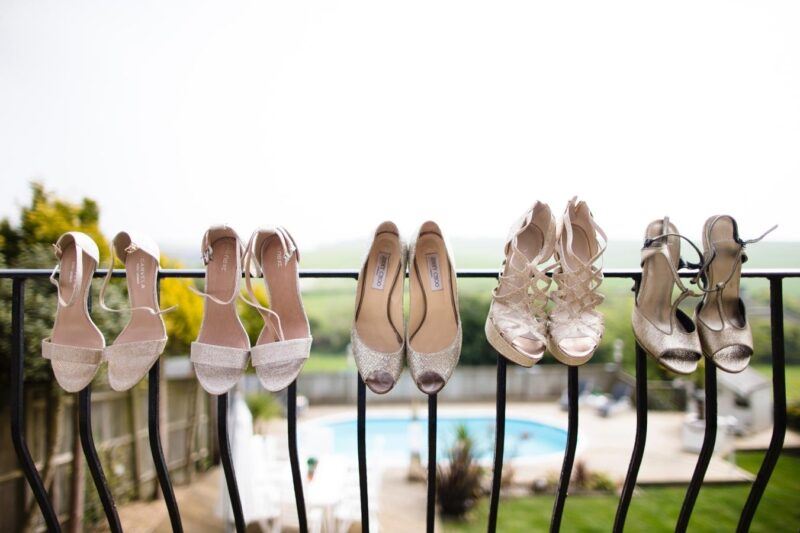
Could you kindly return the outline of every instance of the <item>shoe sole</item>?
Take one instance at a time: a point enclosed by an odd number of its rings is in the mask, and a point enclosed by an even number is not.
[[[514,363],[524,367],[529,368],[540,361],[542,357],[535,359],[524,355],[520,353],[508,342],[504,339],[491,320],[488,316],[485,325],[485,332],[487,340],[492,347],[501,355],[505,358]]]

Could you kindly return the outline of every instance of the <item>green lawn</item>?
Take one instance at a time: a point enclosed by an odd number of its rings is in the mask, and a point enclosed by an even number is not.
[[[800,456],[784,454],[779,461],[762,500],[751,529],[755,532],[797,532],[800,528]],[[734,486],[704,486],[700,492],[690,525],[690,532],[734,531],[742,508],[749,492],[749,486],[738,485]],[[685,488],[647,488],[634,495],[628,515],[626,531],[649,532],[673,531],[685,493]],[[563,531],[606,532],[611,530],[618,501],[618,496],[575,496],[567,499],[562,526]],[[498,532],[543,531],[548,530],[553,496],[532,496],[501,501],[499,513]],[[485,498],[467,523],[446,522],[445,532],[482,532],[486,530],[488,502]],[[759,452],[737,453],[737,463],[746,470],[756,473],[764,454]]]
[[[334,373],[348,370],[348,365],[347,356],[342,354],[335,354],[321,353],[312,351],[310,356],[304,366],[302,371],[304,374],[309,373]]]
[[[787,401],[791,403],[796,401],[800,401],[800,365],[792,365],[786,367],[786,375]],[[757,365],[753,365],[758,371],[771,378],[772,374],[772,367],[768,364],[759,364]]]

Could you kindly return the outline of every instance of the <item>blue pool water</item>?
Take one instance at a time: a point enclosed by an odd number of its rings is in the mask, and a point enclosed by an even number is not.
[[[420,451],[423,459],[427,456],[427,420],[411,420],[407,418],[367,418],[366,427],[367,454],[408,460],[412,449]],[[506,422],[506,430],[504,455],[506,459],[535,457],[565,450],[566,430],[529,420],[508,418]],[[458,426],[465,426],[476,447],[478,459],[490,461],[493,456],[495,424],[495,417],[455,417],[439,416],[437,427],[437,456],[441,459],[446,459],[448,450],[454,442]],[[353,453],[357,448],[356,420],[345,420],[321,424],[332,432],[334,453],[348,455]]]

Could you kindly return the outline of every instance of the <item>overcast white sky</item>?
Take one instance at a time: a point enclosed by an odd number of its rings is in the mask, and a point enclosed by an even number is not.
[[[452,237],[504,237],[510,223],[537,199],[549,202],[558,213],[572,194],[586,199],[611,239],[638,239],[648,221],[669,213],[682,231],[695,236],[706,216],[726,211],[738,217],[744,234],[751,236],[777,222],[781,225],[772,240],[800,240],[797,186],[800,168],[800,2],[757,1],[618,2],[332,1],[54,1],[2,0],[0,10],[0,215],[15,215],[28,196],[27,181],[37,177],[67,197],[91,196],[101,203],[104,230],[141,229],[167,245],[195,246],[209,223],[229,222],[246,238],[254,227],[282,223],[307,247],[367,236],[379,221],[392,218],[410,233],[423,219],[436,219]]]

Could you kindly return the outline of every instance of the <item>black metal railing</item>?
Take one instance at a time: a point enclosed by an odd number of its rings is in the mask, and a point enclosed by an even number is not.
[[[23,363],[24,351],[24,288],[27,280],[47,278],[51,271],[36,269],[0,269],[0,279],[12,280],[12,326],[10,374],[11,436],[21,467],[49,530],[60,531],[58,519],[27,446],[24,433]],[[747,532],[782,449],[787,424],[782,286],[784,278],[800,278],[800,270],[747,270],[742,277],[767,279],[770,286],[772,364],[774,425],[770,444],[740,517],[738,531]],[[644,451],[647,432],[647,362],[645,352],[637,344],[635,369],[637,426],[634,444],[613,527],[614,533],[623,531]],[[717,413],[715,367],[707,362],[705,373],[705,390],[706,428],[702,448],[680,512],[676,531],[686,531],[714,447]],[[174,531],[182,531],[179,510],[160,443],[159,406],[159,365],[150,370],[148,396],[148,423],[151,450],[161,489]],[[79,429],[83,450],[111,530],[120,532],[122,527],[92,439],[91,385],[79,393]],[[578,367],[567,367],[568,437],[551,518],[551,531],[559,531],[568,492],[578,435]],[[494,465],[487,530],[493,532],[497,530],[504,447],[507,362],[499,356],[497,362],[496,421]],[[223,394],[217,399],[219,451],[237,531],[245,531],[245,522],[237,485],[228,435],[228,394]],[[287,394],[288,446],[300,531],[304,533],[308,530],[297,448],[296,383],[291,383]],[[357,412],[358,469],[361,500],[362,531],[369,531],[368,473],[366,455],[366,388],[362,379],[357,380]],[[428,472],[426,526],[428,533],[434,530],[436,502],[436,452],[437,394],[428,397]],[[357,279],[358,272],[354,270],[301,270],[301,278]],[[203,278],[205,271],[197,269],[170,269],[159,271],[159,278]],[[631,279],[636,289],[641,278],[640,270],[606,270],[605,278]],[[497,270],[462,270],[457,273],[458,278],[497,278]],[[95,277],[105,276],[106,270],[97,270]],[[684,271],[680,275],[691,278],[694,272]],[[124,271],[115,271],[114,277],[124,277]]]

